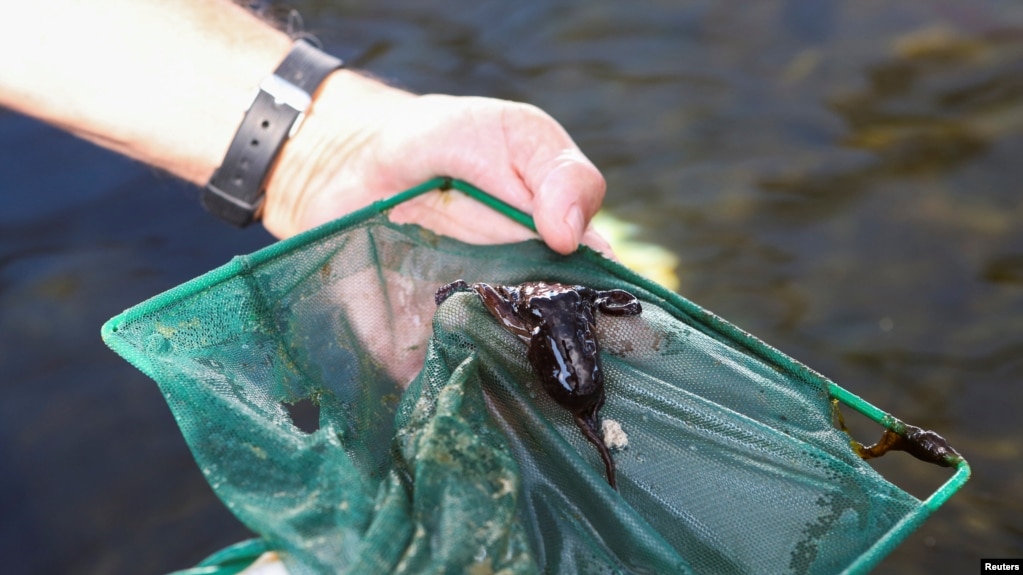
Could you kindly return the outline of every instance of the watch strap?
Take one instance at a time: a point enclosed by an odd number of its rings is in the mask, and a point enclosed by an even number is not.
[[[221,165],[201,192],[200,201],[209,212],[236,226],[245,227],[254,221],[263,201],[267,179],[285,142],[300,125],[300,119],[308,109],[316,89],[328,75],[343,65],[340,60],[323,52],[304,40],[298,40],[274,73],[261,83],[257,95],[245,115]]]

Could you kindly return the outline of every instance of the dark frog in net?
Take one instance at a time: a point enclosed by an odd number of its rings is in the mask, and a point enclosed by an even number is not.
[[[598,414],[605,400],[604,381],[595,329],[597,311],[614,316],[636,315],[641,313],[641,305],[634,295],[619,289],[600,291],[583,286],[538,282],[529,282],[514,286],[494,286],[484,283],[469,284],[461,279],[439,288],[435,298],[438,305],[456,291],[474,291],[501,325],[528,345],[528,361],[539,376],[544,389],[557,403],[571,412],[577,425],[588,440],[596,446],[604,462],[609,484],[617,490],[615,464],[603,439],[599,433]]]

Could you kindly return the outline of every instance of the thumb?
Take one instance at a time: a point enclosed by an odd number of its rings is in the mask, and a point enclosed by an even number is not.
[[[606,190],[606,183],[598,169],[574,146],[559,153],[533,180],[540,184],[533,188],[535,196],[534,220],[539,234],[550,247],[559,253],[566,254],[573,252],[583,238],[590,220],[599,208]]]

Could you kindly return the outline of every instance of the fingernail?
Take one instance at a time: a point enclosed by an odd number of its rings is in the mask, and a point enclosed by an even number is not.
[[[577,245],[584,231],[585,223],[583,215],[581,210],[577,204],[572,204],[565,217],[565,222],[572,234],[572,239]]]

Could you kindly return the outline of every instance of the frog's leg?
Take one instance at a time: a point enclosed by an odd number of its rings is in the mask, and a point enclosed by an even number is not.
[[[478,294],[484,305],[503,327],[518,337],[528,345],[531,339],[531,329],[519,317],[515,309],[508,299],[487,283],[475,283],[471,287]]]
[[[447,299],[454,293],[458,291],[468,291],[470,288],[468,284],[462,279],[458,279],[438,289],[435,294],[435,302],[438,306]]]
[[[598,433],[597,419],[596,414],[603,402],[603,398],[592,410],[575,413],[574,418],[575,422],[582,432],[585,437],[597,448],[604,463],[607,478],[609,484],[613,489],[617,490],[616,478],[616,470],[614,461],[603,439]]]
[[[639,315],[642,310],[639,300],[633,295],[621,289],[614,289],[610,290],[602,291],[597,292],[597,298],[595,302],[599,310],[608,315],[622,316]]]

